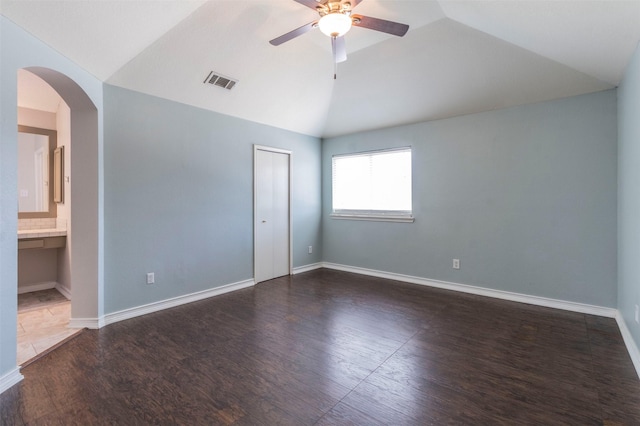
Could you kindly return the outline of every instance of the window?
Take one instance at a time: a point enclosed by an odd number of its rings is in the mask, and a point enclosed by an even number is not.
[[[412,212],[412,174],[411,147],[407,148],[334,156],[332,160],[332,199],[333,207],[332,218],[369,220],[394,221],[413,221]]]

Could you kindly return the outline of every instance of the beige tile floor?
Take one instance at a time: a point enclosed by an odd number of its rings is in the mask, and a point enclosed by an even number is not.
[[[44,290],[50,293],[37,292],[19,295],[18,300],[17,361],[18,365],[22,365],[37,355],[45,351],[63,340],[81,330],[68,328],[71,306],[71,302],[55,290]]]

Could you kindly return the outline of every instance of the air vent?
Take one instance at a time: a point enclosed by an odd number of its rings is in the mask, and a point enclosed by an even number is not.
[[[214,71],[211,71],[203,83],[213,85],[230,90],[235,86],[238,81],[227,77],[225,77]]]

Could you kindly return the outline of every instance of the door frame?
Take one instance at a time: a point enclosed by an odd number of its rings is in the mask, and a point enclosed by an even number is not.
[[[292,251],[293,241],[292,212],[292,175],[293,151],[278,148],[254,144],[253,155],[253,242],[254,248],[253,271],[254,285],[256,277],[256,262],[258,255],[258,250],[256,242],[257,222],[257,173],[257,151],[264,151],[288,155],[288,232],[289,236],[288,240],[289,264],[289,275],[293,275],[293,255]]]

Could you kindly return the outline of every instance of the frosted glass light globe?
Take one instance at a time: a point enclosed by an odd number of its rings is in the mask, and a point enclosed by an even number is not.
[[[350,29],[352,25],[352,22],[350,17],[342,13],[331,13],[324,16],[319,20],[318,25],[321,31],[328,36],[333,37],[339,37],[347,33]]]

